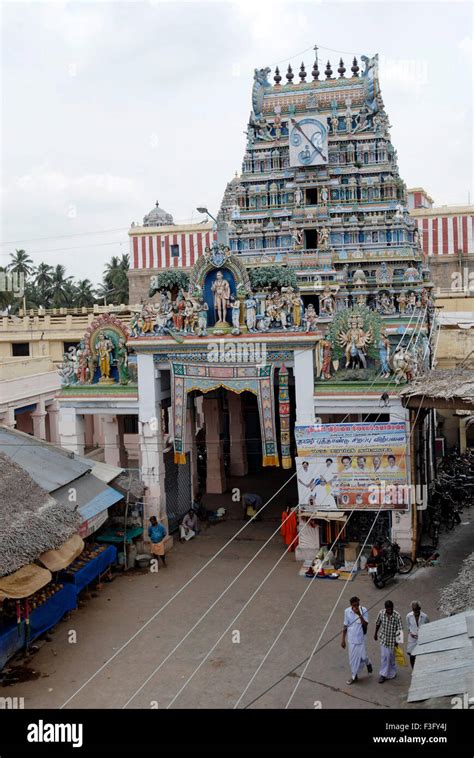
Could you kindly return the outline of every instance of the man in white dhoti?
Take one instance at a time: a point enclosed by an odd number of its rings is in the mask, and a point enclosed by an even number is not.
[[[373,667],[366,650],[365,638],[368,624],[368,612],[366,608],[360,605],[360,599],[355,596],[350,599],[351,606],[344,610],[344,624],[341,645],[344,650],[346,647],[346,638],[348,643],[349,662],[351,671],[351,679],[346,682],[351,685],[358,681],[358,676],[366,665],[368,673],[372,673]]]
[[[180,542],[188,541],[193,538],[196,534],[198,530],[198,525],[197,516],[193,509],[190,509],[188,513],[184,517],[182,522],[180,526]]]
[[[418,641],[418,637],[419,627],[424,624],[429,622],[429,618],[427,614],[421,611],[421,604],[417,601],[413,601],[411,605],[412,610],[407,614],[406,619],[407,629],[408,633],[407,638],[406,651],[410,658],[411,667],[414,667],[416,657],[413,653]]]
[[[377,641],[380,637],[381,655],[381,659],[379,683],[383,683],[388,679],[392,679],[396,677],[397,672],[395,660],[395,650],[403,632],[401,617],[399,613],[394,610],[394,605],[391,600],[387,600],[384,605],[384,609],[379,612],[376,622],[376,626],[374,638]]]

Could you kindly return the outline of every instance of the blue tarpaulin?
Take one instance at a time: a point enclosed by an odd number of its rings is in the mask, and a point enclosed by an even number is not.
[[[92,581],[107,569],[112,563],[116,562],[117,556],[117,550],[114,546],[110,545],[102,552],[97,556],[89,561],[86,565],[82,567],[73,573],[61,572],[60,576],[60,580],[69,584],[75,588],[75,592],[78,593]]]
[[[32,641],[57,624],[65,613],[77,607],[77,594],[73,585],[65,584],[63,588],[59,590],[38,607],[31,611],[29,615],[30,623],[29,641]],[[0,671],[12,656],[26,647],[26,625],[24,621],[21,622],[19,629],[15,619],[8,626],[0,627]],[[25,603],[22,599],[22,613]]]
[[[77,607],[77,596],[72,587],[65,583],[62,589],[61,589],[37,608],[30,612],[30,640],[34,639],[58,623],[65,613]]]
[[[104,491],[98,494],[94,497],[86,504],[79,508],[79,512],[84,520],[85,521],[106,510],[112,505],[123,499],[123,495],[110,487],[107,487]]]
[[[20,625],[20,635],[15,621],[10,626],[4,627],[0,627],[0,671],[12,656],[23,648],[25,644],[25,637],[24,624]]]

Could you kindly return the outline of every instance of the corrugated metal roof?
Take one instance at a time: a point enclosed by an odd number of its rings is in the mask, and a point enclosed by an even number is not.
[[[53,494],[54,498],[61,504],[66,505],[79,511],[84,520],[90,518],[94,515],[104,510],[114,503],[123,498],[123,494],[118,492],[95,477],[92,473],[88,472],[81,477],[65,486],[57,490]]]
[[[431,698],[465,694],[471,685],[474,674],[474,611],[470,610],[460,614],[426,624],[420,627],[418,643],[413,652],[416,658],[407,702],[414,702]]]
[[[91,470],[93,464],[78,459],[67,452],[39,439],[15,430],[0,425],[0,451],[23,468],[36,483],[45,490],[50,493],[67,484]]]

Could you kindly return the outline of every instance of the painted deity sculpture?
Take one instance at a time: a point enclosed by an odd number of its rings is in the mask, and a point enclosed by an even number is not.
[[[128,352],[125,343],[124,339],[119,339],[118,346],[116,350],[116,355],[119,378],[120,384],[125,385],[129,383],[130,379],[128,364]]]
[[[256,328],[257,301],[252,293],[250,293],[246,299],[244,304],[245,308],[245,321],[249,332],[254,332]]]
[[[302,298],[298,292],[291,293],[292,322],[295,328],[300,328],[302,323],[303,307],[304,306]]]
[[[207,320],[209,307],[207,303],[201,298],[200,300],[198,314],[198,319],[197,332],[198,336],[207,336]]]
[[[312,303],[310,303],[305,310],[305,314],[304,318],[305,324],[305,332],[307,333],[311,331],[315,331],[317,323],[317,315],[314,307]]]
[[[211,290],[214,296],[214,306],[217,316],[217,322],[223,324],[227,324],[226,317],[230,299],[230,287],[228,282],[224,278],[222,271],[217,271],[216,278],[212,285]]]
[[[240,301],[232,296],[230,300],[231,315],[233,328],[232,332],[235,334],[240,333]]]
[[[324,339],[320,341],[321,359],[321,370],[320,375],[322,379],[327,380],[331,379],[331,369],[332,347],[330,340]]]
[[[366,358],[368,346],[372,343],[373,339],[371,328],[364,330],[363,325],[363,317],[356,315],[352,315],[349,319],[349,330],[338,332],[337,341],[340,346],[345,348],[346,368],[354,365],[357,360],[365,369],[367,366]]]
[[[335,307],[335,299],[330,290],[327,286],[324,291],[320,297],[320,309],[321,313],[330,316],[334,315]]]
[[[381,378],[388,378],[391,373],[389,362],[390,358],[390,344],[386,334],[382,332],[380,338],[378,347],[379,347],[380,370],[381,374]]]
[[[95,346],[98,356],[100,373],[101,375],[100,381],[110,379],[111,363],[113,351],[113,342],[106,336],[105,332],[101,332]]]

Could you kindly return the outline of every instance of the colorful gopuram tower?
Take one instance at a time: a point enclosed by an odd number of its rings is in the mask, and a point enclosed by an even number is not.
[[[405,184],[399,175],[396,151],[391,143],[389,119],[383,104],[378,75],[378,58],[376,54],[372,59],[362,55],[360,68],[355,57],[348,72],[342,59],[335,73],[328,61],[323,73],[316,58],[310,75],[302,63],[296,76],[290,65],[284,80],[277,66],[271,85],[269,68],[255,69],[251,110],[241,174],[227,185],[220,212],[220,220],[228,222],[230,248],[247,267],[277,265],[294,269],[305,305],[312,302],[321,321],[332,321],[341,311],[358,306],[369,309],[382,317],[387,338],[407,320],[407,337],[421,320],[412,318],[415,311],[423,310],[429,301],[430,279],[416,224],[409,216]]]

